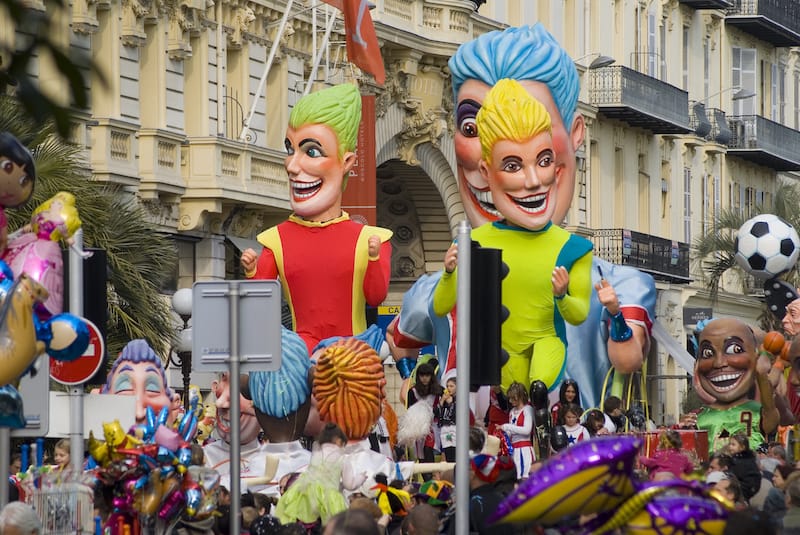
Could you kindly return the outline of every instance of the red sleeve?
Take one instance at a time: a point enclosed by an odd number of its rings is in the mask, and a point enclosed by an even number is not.
[[[788,383],[786,397],[789,402],[791,412],[796,418],[800,417],[800,398],[792,385]]]
[[[274,279],[278,278],[278,270],[274,255],[271,249],[265,247],[259,256],[255,275],[251,278],[258,279]]]
[[[374,261],[368,261],[363,286],[364,293],[367,304],[373,306],[377,306],[384,301],[387,296],[390,276],[392,250],[390,241],[381,243],[380,258]]]

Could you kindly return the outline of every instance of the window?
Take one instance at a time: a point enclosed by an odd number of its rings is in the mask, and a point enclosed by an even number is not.
[[[733,47],[732,52],[732,83],[733,87],[740,87],[751,91],[756,92],[756,49],[748,49],[737,47]],[[734,116],[751,115],[755,114],[755,98],[737,100],[733,102]]]
[[[684,234],[684,243],[691,243],[691,168],[684,168],[684,178],[683,182],[684,192],[683,198],[684,202],[683,210]]]
[[[703,56],[704,68],[703,73],[710,73],[710,46],[709,39],[705,38],[703,41]],[[710,93],[709,89],[710,85],[710,76],[703,76],[704,83],[703,94],[705,99],[707,99]]]
[[[752,216],[755,210],[757,204],[757,200],[756,189],[751,187],[745,187],[744,190],[744,197],[743,201],[744,215],[748,217]]]
[[[656,20],[656,13],[653,9],[648,15],[648,27],[647,70],[647,74],[652,77],[657,77],[658,61],[656,31],[657,27]]]
[[[576,175],[577,197],[576,224],[580,226],[588,226],[588,201],[586,163],[586,158],[584,150],[580,150],[577,155],[577,170]]]
[[[682,60],[682,65],[683,71],[682,75],[683,83],[683,89],[688,91],[689,77],[689,39],[690,41],[689,27],[685,26],[683,27]]]
[[[795,72],[794,77],[794,101],[795,105],[794,112],[794,125],[795,129],[800,129],[800,73]]]

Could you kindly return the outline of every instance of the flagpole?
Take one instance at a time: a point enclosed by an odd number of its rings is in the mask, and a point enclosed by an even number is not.
[[[248,117],[243,126],[240,137],[240,141],[245,141],[252,121],[254,116],[257,104],[260,98],[270,70],[276,54],[292,8],[294,0],[287,0],[287,5],[275,38],[272,43],[264,71],[255,94]]]
[[[331,32],[337,18],[334,12],[330,17],[327,23],[325,32],[322,43],[318,51],[304,91],[303,96],[309,94],[316,77],[319,65],[322,59],[322,56],[327,49]]]

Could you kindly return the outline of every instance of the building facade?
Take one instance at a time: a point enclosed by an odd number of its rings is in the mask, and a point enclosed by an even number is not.
[[[690,245],[696,237],[713,231],[712,223],[723,208],[750,211],[758,204],[769,205],[778,184],[800,172],[800,6],[790,0],[511,0],[474,3],[467,0],[376,0],[372,12],[387,72],[386,84],[381,88],[346,61],[341,14],[321,2],[293,1],[286,17],[287,0],[74,0],[62,9],[52,2],[31,0],[30,8],[47,13],[57,24],[59,41],[91,56],[99,70],[87,79],[92,105],[79,113],[71,138],[83,148],[94,179],[121,185],[144,204],[160,229],[174,236],[180,257],[175,287],[188,287],[194,281],[237,277],[238,252],[252,243],[257,233],[289,215],[288,183],[283,166],[283,137],[291,107],[304,92],[311,74],[316,85],[358,80],[364,94],[374,98],[377,223],[395,230],[392,282],[387,307],[399,306],[404,291],[423,273],[441,269],[443,255],[463,214],[454,177],[453,98],[446,64],[458,45],[489,31],[512,25],[543,23],[576,59],[582,82],[580,110],[588,123],[586,142],[579,154],[578,185],[565,226],[594,240],[597,255],[651,272],[659,282],[658,317],[666,332],[683,346],[693,326],[683,311],[712,309],[714,315],[734,315],[754,322],[760,311],[756,287],[726,277],[721,295],[713,304],[700,268],[690,257]],[[658,343],[648,362],[648,396],[656,422],[676,420],[686,388],[686,374]],[[54,94],[67,94],[47,57],[34,66],[41,85]],[[0,40],[24,46],[26,35],[0,17]],[[614,63],[591,64],[599,55],[613,59]]]

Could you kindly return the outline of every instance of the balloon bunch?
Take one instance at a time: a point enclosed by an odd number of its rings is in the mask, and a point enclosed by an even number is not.
[[[152,409],[148,406],[145,423],[135,426],[126,434],[118,421],[104,424],[104,441],[98,440],[90,433],[88,451],[99,466],[95,476],[100,485],[110,490],[113,511],[106,524],[114,534],[126,525],[154,526],[157,521],[168,522],[181,514],[196,519],[208,518],[216,508],[219,475],[216,471],[197,466],[191,466],[192,457],[191,445],[197,433],[198,424],[196,406],[187,411],[174,429],[167,426],[169,407],[162,409],[157,417]]]
[[[626,533],[646,534],[679,533],[687,535],[713,535],[722,533],[728,516],[733,509],[733,504],[701,482],[677,479],[668,481],[640,483],[633,476],[634,461],[642,445],[641,439],[627,435],[615,435],[596,438],[579,443],[552,457],[501,503],[490,521],[497,522],[533,522],[545,526],[557,526],[562,532],[591,534]],[[580,522],[583,515],[593,515],[589,522]]]

